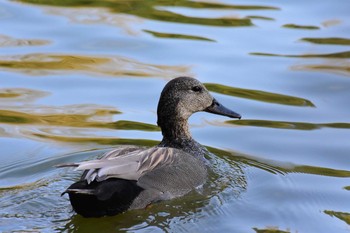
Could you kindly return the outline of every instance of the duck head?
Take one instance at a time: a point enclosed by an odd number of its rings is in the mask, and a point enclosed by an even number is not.
[[[214,98],[212,96],[203,84],[194,78],[186,77],[178,77],[168,82],[161,93],[157,111],[158,119],[157,123],[162,129],[163,136],[178,137],[190,137],[187,124],[188,118],[195,112],[203,111],[233,118],[241,118],[241,115],[223,106]]]

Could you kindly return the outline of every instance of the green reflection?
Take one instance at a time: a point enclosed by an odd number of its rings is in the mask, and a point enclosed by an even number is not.
[[[54,126],[70,127],[91,128],[106,128],[124,130],[157,131],[161,130],[157,126],[140,122],[128,121],[105,122],[101,121],[93,121],[92,118],[99,117],[109,117],[115,114],[120,114],[120,112],[115,110],[107,109],[89,109],[90,113],[86,112],[86,114],[82,108],[82,113],[69,114],[67,113],[48,114],[42,113],[43,114],[27,113],[9,110],[0,110],[0,123],[13,124],[45,125]]]
[[[335,217],[343,221],[347,224],[350,225],[350,213],[343,212],[339,212],[327,210],[325,210],[324,213],[332,217]]]
[[[228,158],[235,161],[264,170],[271,173],[276,174],[299,173],[318,175],[324,176],[335,177],[339,177],[343,178],[350,177],[350,171],[344,170],[340,170],[322,167],[318,167],[305,165],[298,165],[290,163],[282,162],[275,161],[256,158],[252,156],[236,152],[222,150],[217,148],[207,147],[209,151],[213,153],[218,156]]]
[[[93,65],[103,64],[108,62],[109,60],[108,58],[98,57],[88,57],[76,55],[57,55],[51,54],[53,55],[45,54],[30,54],[22,56],[8,57],[2,56],[0,62],[0,67],[10,68],[17,69],[37,69],[66,70],[71,69],[75,70],[88,69]]]
[[[59,113],[55,114],[49,113],[44,113],[40,114],[19,112],[20,111],[6,110],[0,110],[0,122],[3,123],[28,124],[53,125],[65,126],[84,127],[98,126],[103,123],[97,122],[90,122],[89,119],[94,116],[108,115],[119,114],[120,112],[113,110],[99,109],[95,109],[92,113],[72,114]],[[46,110],[50,112],[50,109]]]
[[[262,16],[257,16],[254,15],[250,16],[246,16],[247,18],[254,19],[267,20],[271,21],[276,20],[274,18]]]
[[[169,1],[165,3],[164,1],[158,1],[158,3],[163,4],[165,5],[163,6],[171,6],[184,7],[193,8],[212,9],[227,9],[248,10],[279,10],[279,8],[277,7],[267,6],[247,5],[232,5],[220,3],[195,1],[179,0],[181,1]]]
[[[302,173],[309,174],[320,175],[324,176],[333,177],[338,177],[345,178],[350,177],[350,171],[346,170],[341,170],[328,168],[322,167],[318,167],[303,165],[296,165],[289,171],[292,172]],[[284,169],[285,172],[288,172],[288,169]]]
[[[350,45],[350,39],[342,38],[331,37],[329,38],[303,38],[300,40],[305,41],[312,43],[319,44],[342,45]]]
[[[284,24],[286,25],[281,26],[285,28],[298,29],[314,30],[316,30],[320,29],[320,28],[316,26],[304,25],[288,24]]]
[[[205,83],[206,88],[210,91],[226,95],[228,95],[248,99],[265,102],[286,105],[314,107],[314,104],[309,100],[297,97],[290,96],[279,94],[257,90],[246,89],[227,86],[221,85],[222,84]]]
[[[143,30],[143,31],[153,35],[153,36],[161,38],[181,39],[198,40],[206,41],[215,42],[215,40],[210,39],[203,37],[188,35],[178,34],[166,33],[162,33],[149,30]]]
[[[20,0],[20,1],[29,3],[45,5],[66,6],[71,7],[69,6],[102,7],[107,7],[114,10],[119,11],[125,11],[130,10],[134,8],[140,8],[144,7],[149,8],[153,8],[157,6],[162,6],[185,7],[192,8],[215,9],[228,9],[251,10],[279,10],[279,7],[265,6],[243,5],[234,5],[219,3],[200,1],[176,0],[178,1],[166,1],[158,0],[146,2],[142,1],[126,0],[122,2],[117,1],[117,2],[105,0],[98,0],[100,1],[92,0],[31,0]]]
[[[133,130],[150,131],[160,131],[160,129],[159,127],[155,125],[138,122],[132,121],[120,120],[120,121],[104,124],[101,125],[101,127],[112,128],[122,130]]]
[[[9,69],[24,72],[31,75],[41,75],[54,74],[58,71],[63,72],[73,72],[93,74],[103,75],[118,76],[155,77],[153,76],[162,77],[171,77],[178,76],[184,73],[188,73],[188,67],[182,66],[175,66],[157,65],[144,63],[134,60],[122,57],[114,56],[103,57],[101,56],[92,56],[72,55],[68,54],[64,55],[60,54],[26,54],[28,55],[6,56],[0,56],[0,69]]]
[[[76,143],[91,143],[103,145],[127,145],[146,146],[151,147],[159,144],[159,141],[144,139],[136,139],[114,138],[108,138],[94,137],[96,138],[90,137],[76,137],[72,136],[72,137],[65,136],[53,135],[38,133],[33,133],[32,135],[42,139],[52,140],[57,142]]]
[[[274,54],[268,53],[258,53],[260,52],[249,53],[252,55],[265,56],[282,57],[301,58],[336,58],[338,59],[347,58],[345,59],[350,58],[350,51],[347,51],[343,52],[336,53],[322,54],[311,54],[293,55]]]
[[[343,188],[350,191],[350,186],[346,186],[346,187]]]
[[[253,230],[257,233],[290,233],[290,231],[286,231],[280,230],[276,227],[277,228],[271,227],[273,228],[269,228],[263,229],[253,228]]]
[[[13,111],[4,110],[0,110],[0,122],[3,123],[9,123],[26,124],[30,124],[36,122],[33,118],[29,115],[25,113],[21,113]]]
[[[45,0],[20,0],[23,2],[35,4],[66,7],[89,7],[93,8],[100,7],[107,8],[112,12],[132,15],[148,19],[170,22],[189,24],[193,24],[213,26],[225,26],[229,27],[236,26],[249,26],[253,25],[249,18],[204,18],[187,16],[179,14],[167,10],[163,7],[181,7],[205,9],[225,9],[248,10],[279,10],[279,8],[270,6],[248,5],[232,5],[228,4],[193,1],[181,0],[168,2],[170,1],[155,0],[153,1],[137,1],[133,0],[117,1],[102,0],[98,1],[94,0],[51,0],[49,1]]]
[[[268,128],[286,129],[299,130],[313,130],[322,128],[326,127],[327,128],[348,129],[350,128],[350,123],[319,123],[295,122],[280,121],[262,120],[246,120],[242,119],[244,120],[234,121],[225,121],[228,123],[236,125],[245,126],[261,127]]]
[[[0,90],[0,98],[13,98],[18,97],[21,95],[17,93],[6,92],[8,91],[4,90],[6,91]]]

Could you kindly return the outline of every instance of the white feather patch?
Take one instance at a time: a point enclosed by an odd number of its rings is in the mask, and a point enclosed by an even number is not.
[[[161,147],[154,147],[147,149],[137,149],[129,153],[123,154],[121,149],[117,149],[106,153],[100,160],[94,160],[76,163],[77,167],[76,166],[75,170],[88,170],[84,178],[90,183],[95,180],[102,181],[108,178],[114,177],[115,178],[120,178],[130,180],[137,180],[144,174],[157,168],[171,163],[178,154],[173,151],[177,149]]]

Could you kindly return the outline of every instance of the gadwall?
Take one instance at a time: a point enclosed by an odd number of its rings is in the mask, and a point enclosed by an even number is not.
[[[224,107],[213,98],[203,84],[194,78],[186,77],[178,77],[168,82],[161,93],[157,111],[158,119],[157,123],[162,130],[163,138],[159,145],[151,148],[129,147],[122,147],[105,153],[101,159],[70,164],[62,164],[57,167],[73,167],[77,170],[85,170],[79,182],[72,184],[63,194],[68,193],[73,209],[79,214],[85,217],[99,217],[107,215],[115,215],[130,209],[137,209],[144,208],[153,203],[182,196],[199,187],[207,181],[207,164],[204,156],[208,153],[207,149],[194,140],[189,132],[188,119],[193,113],[203,111],[235,118],[241,118],[240,115]]]

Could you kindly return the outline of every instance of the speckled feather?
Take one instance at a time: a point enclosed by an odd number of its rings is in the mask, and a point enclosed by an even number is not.
[[[220,105],[210,94],[203,84],[195,79],[187,77],[180,77],[172,80],[165,86],[161,94],[157,111],[158,119],[157,123],[161,127],[163,139],[157,147],[150,148],[130,147],[122,147],[104,154],[101,159],[77,163],[60,165],[60,167],[74,167],[78,170],[84,170],[81,180],[71,185],[64,193],[68,193],[73,207],[76,212],[86,217],[97,217],[117,214],[129,209],[143,208],[151,203],[182,196],[204,184],[207,179],[207,163],[205,156],[209,151],[193,139],[188,129],[188,119],[194,112],[204,111],[236,118],[240,118],[240,115]]]

